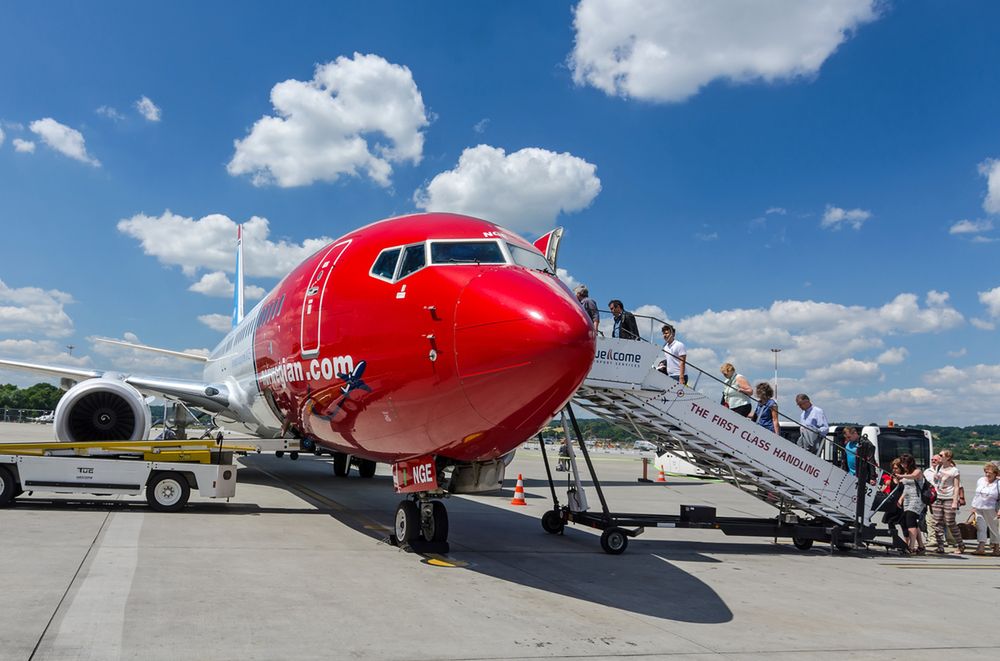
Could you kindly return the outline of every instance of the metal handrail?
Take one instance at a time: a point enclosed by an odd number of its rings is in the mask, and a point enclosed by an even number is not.
[[[654,324],[662,325],[670,323],[651,316],[632,314],[636,319],[638,328],[640,318],[650,322],[650,330],[649,339],[643,336],[641,330],[639,339],[631,341],[642,341],[657,346],[661,346],[652,341]],[[697,386],[701,376],[704,375],[723,386],[728,388],[728,383],[686,359],[685,367],[692,367],[698,374],[690,388],[697,390]],[[846,446],[838,443],[831,439],[828,434],[821,439],[820,454],[824,451],[827,442],[833,447],[847,452]],[[786,420],[801,428],[801,423],[784,414],[778,409],[778,417]],[[747,395],[748,399],[759,405],[760,401],[752,395]],[[611,311],[599,310],[599,314],[612,315]],[[886,473],[879,468],[879,478]],[[664,347],[660,347],[664,353],[668,353]]]

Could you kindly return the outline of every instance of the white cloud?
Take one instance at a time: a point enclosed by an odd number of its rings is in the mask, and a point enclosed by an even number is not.
[[[948,366],[928,372],[924,377],[924,381],[930,385],[942,387],[963,389],[967,392],[992,392],[1000,395],[1000,365],[993,365],[979,364],[964,368],[957,368],[953,366]]]
[[[113,107],[105,105],[98,107],[95,112],[99,115],[117,122],[124,120],[124,116],[118,110]]]
[[[596,166],[568,153],[557,153],[538,148],[525,148],[507,155],[504,150],[486,145],[479,145],[464,150],[455,169],[439,173],[426,187],[415,192],[414,201],[417,206],[428,211],[446,211],[462,213],[483,218],[521,232],[541,232],[551,227],[560,213],[570,213],[587,208],[602,188],[596,173]]]
[[[777,300],[769,308],[737,309],[716,312],[711,310],[683,319],[677,324],[679,336],[694,345],[718,347],[748,367],[765,368],[773,364],[772,348],[781,348],[780,362],[788,368],[805,368],[851,357],[856,354],[884,348],[884,337],[902,334],[937,332],[956,327],[964,321],[963,316],[948,304],[948,294],[930,291],[924,307],[919,306],[917,295],[907,293],[900,294],[883,306],[870,308],[812,301]]]
[[[996,288],[986,291],[978,293],[979,301],[986,306],[991,317],[995,319],[1000,317],[1000,286],[996,287]]]
[[[859,209],[846,210],[838,207],[827,205],[821,224],[821,228],[838,230],[847,225],[858,231],[865,221],[869,219],[872,215],[870,211]]]
[[[189,287],[190,291],[203,294],[207,296],[229,298],[233,296],[235,287],[234,283],[230,281],[224,272],[214,271],[203,275],[201,279]],[[260,287],[253,285],[244,285],[244,299],[261,299],[266,292]]]
[[[21,139],[22,138],[16,138],[12,141],[15,151],[22,153],[34,153],[36,146],[34,142]]]
[[[84,367],[90,365],[90,357],[70,354],[66,345],[52,340],[17,339],[5,339],[0,341],[0,355],[12,359],[18,359],[31,362],[39,362],[70,366]]]
[[[484,133],[490,122],[490,118],[483,118],[474,125],[473,129],[475,133],[480,134]]]
[[[824,62],[858,27],[877,18],[877,0],[783,0],[748,3],[723,3],[694,0],[582,0],[574,13],[575,45],[569,61],[575,83],[591,85],[611,95],[654,101],[677,102],[687,99],[713,80],[720,79],[739,84],[761,81],[772,82],[815,76]]]
[[[806,370],[806,380],[815,383],[844,383],[849,382],[853,383],[873,381],[881,375],[877,363],[872,361],[863,361],[852,358],[848,358],[825,367]]]
[[[564,268],[557,268],[557,276],[570,290],[574,290],[581,283],[575,278]]]
[[[909,353],[907,349],[903,347],[895,347],[887,350],[878,356],[877,361],[879,364],[890,365],[903,363]]]
[[[948,351],[947,354],[949,357],[956,358],[965,356],[968,353],[966,348],[964,347],[954,351]]]
[[[317,66],[313,80],[304,82],[292,79],[276,84],[271,91],[271,101],[277,116],[264,116],[256,122],[247,137],[234,143],[235,152],[226,169],[231,175],[251,174],[255,186],[273,182],[283,187],[307,185],[319,180],[332,181],[345,174],[356,176],[360,169],[380,186],[389,186],[393,163],[408,161],[417,164],[422,158],[424,135],[420,130],[429,123],[421,95],[407,67],[390,63],[379,56],[355,53],[352,60],[342,56],[333,62]],[[382,134],[387,140],[370,143],[375,134]]]
[[[5,134],[1,127],[0,130],[0,145],[1,147],[5,139]]]
[[[8,335],[17,334],[40,335],[51,337],[66,337],[73,333],[73,322],[63,307],[73,302],[73,298],[69,294],[56,290],[45,290],[34,287],[10,288],[0,279],[0,333]]]
[[[147,121],[154,122],[159,122],[161,119],[161,109],[155,105],[154,101],[143,95],[134,104],[137,110]]]
[[[1000,214],[1000,159],[990,159],[979,164],[979,171],[983,176],[987,177],[987,194],[983,203],[983,208],[989,213]]]
[[[992,221],[988,220],[971,221],[967,220],[960,220],[952,225],[949,230],[949,234],[976,234],[987,231],[994,229]]]
[[[88,154],[86,149],[83,135],[78,131],[60,123],[50,117],[32,122],[29,127],[32,132],[38,135],[47,146],[69,157],[96,167],[100,167],[100,162]]]
[[[147,374],[155,374],[159,376],[171,376],[183,378],[201,378],[202,366],[192,361],[151,352],[98,342],[95,337],[88,337],[91,347],[91,351],[96,357],[95,362],[101,368],[106,369],[110,368],[124,373]],[[210,351],[204,348],[187,348],[164,346],[163,348],[207,356]],[[149,344],[140,339],[134,332],[126,331],[118,340],[138,344]]]
[[[203,315],[199,315],[198,320],[208,327],[221,333],[227,333],[232,327],[232,317],[228,315],[218,314],[207,314]]]
[[[719,236],[717,232],[713,231],[711,232],[701,233],[697,233],[693,236],[698,240],[707,242],[717,240]]]
[[[235,272],[236,223],[223,214],[211,214],[198,219],[176,215],[167,210],[161,216],[153,217],[141,214],[120,221],[117,226],[119,231],[140,241],[145,254],[154,256],[165,265],[179,266],[186,275],[193,278],[199,270]],[[262,277],[282,277],[307,257],[332,241],[326,237],[307,239],[300,244],[289,243],[283,240],[275,242],[268,239],[270,233],[269,222],[264,218],[255,216],[243,224],[244,250],[244,268],[247,276]]]
[[[771,207],[766,210],[765,213],[767,215],[775,214],[782,215],[787,215],[787,209],[780,207]]]
[[[978,329],[983,330],[994,330],[996,326],[993,322],[986,320],[978,318],[970,318],[971,325]]]
[[[52,340],[18,339],[2,339],[0,343],[0,356],[7,359],[70,367],[89,368],[93,366],[89,356],[69,353],[65,344]],[[28,387],[40,382],[58,384],[58,379],[48,378],[37,374],[15,370],[0,370],[0,383],[9,383],[22,387]]]

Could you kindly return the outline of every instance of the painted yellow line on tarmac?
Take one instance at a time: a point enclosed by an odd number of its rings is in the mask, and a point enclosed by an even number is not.
[[[468,566],[468,563],[447,558],[438,554],[428,554],[425,558],[424,563],[431,566],[450,568],[463,568]]]

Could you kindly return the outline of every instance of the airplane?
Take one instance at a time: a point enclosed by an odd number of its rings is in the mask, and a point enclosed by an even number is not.
[[[161,397],[208,411],[225,427],[267,438],[295,436],[333,454],[333,473],[344,477],[354,464],[363,478],[373,476],[378,462],[391,463],[394,489],[404,497],[395,510],[393,533],[399,542],[447,543],[448,517],[441,496],[498,489],[513,451],[542,428],[567,403],[589,371],[596,348],[596,332],[572,292],[555,276],[555,256],[562,233],[557,229],[533,243],[490,221],[449,213],[423,213],[381,220],[346,234],[299,264],[244,317],[241,287],[235,289],[234,327],[208,357],[117,341],[113,343],[203,362],[203,380],[197,381],[0,360],[0,366],[58,377],[66,390],[55,412],[56,437],[63,441],[138,440],[149,436],[150,416],[146,397]],[[242,236],[238,237],[237,286],[242,282]]]

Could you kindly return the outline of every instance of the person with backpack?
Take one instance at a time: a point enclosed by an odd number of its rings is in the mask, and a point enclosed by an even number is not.
[[[903,490],[898,502],[903,512],[903,519],[902,526],[906,531],[908,552],[912,554],[922,555],[926,553],[920,529],[920,518],[924,512],[925,504],[921,496],[922,488],[926,482],[912,455],[904,452],[899,458],[900,463],[896,477],[903,485]]]

